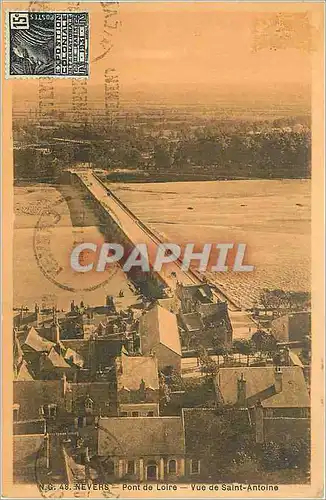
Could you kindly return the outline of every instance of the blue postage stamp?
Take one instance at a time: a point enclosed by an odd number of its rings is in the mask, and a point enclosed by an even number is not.
[[[36,77],[88,77],[89,73],[89,15],[85,12],[8,12],[7,66],[7,78]]]

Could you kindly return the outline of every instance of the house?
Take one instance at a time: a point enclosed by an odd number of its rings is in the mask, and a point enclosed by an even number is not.
[[[71,404],[71,410],[73,414],[75,427],[79,429],[94,425],[97,417],[116,416],[117,414],[117,404],[116,389],[115,385],[107,382],[87,382],[83,383],[69,383],[70,398]]]
[[[293,343],[304,342],[311,333],[311,313],[307,311],[302,312],[294,312],[286,314],[275,319],[271,323],[271,332],[276,340],[280,343],[286,343],[290,344]]]
[[[140,318],[139,323],[140,345],[140,350],[144,356],[155,355],[158,361],[158,368],[161,370],[168,366],[172,366],[176,371],[181,372],[181,346],[176,315],[156,304]]]
[[[66,405],[65,401],[68,388],[67,380],[64,378],[61,380],[42,380],[20,381],[13,381],[13,422],[21,421],[36,420],[46,416],[46,412],[50,415],[54,417],[66,412]]]
[[[178,317],[182,330],[182,344],[189,350],[197,350],[200,344],[208,349],[215,349],[221,346],[230,346],[232,342],[232,326],[228,315],[227,302],[219,302],[217,303],[199,303],[194,306],[195,311],[186,313],[180,312]]]
[[[159,416],[159,387],[158,366],[157,359],[153,356],[129,356],[122,353],[120,357],[116,358],[117,395],[118,405],[118,414],[125,417],[132,416],[132,417]]]
[[[211,288],[209,284],[193,285],[189,285],[185,286],[178,282],[176,290],[176,294],[180,301],[181,305],[181,311],[185,313],[190,313],[196,311],[196,306],[199,304],[206,304],[214,302],[213,294]]]
[[[215,386],[218,397],[218,402],[223,405],[229,405],[242,409],[247,409],[256,428],[256,442],[261,443],[277,435],[279,440],[301,437],[306,437],[309,432],[310,408],[310,399],[303,372],[299,366],[291,366],[271,367],[256,367],[224,368],[220,370],[215,379]]]
[[[31,367],[25,360],[23,360],[16,371],[15,380],[20,381],[27,381],[34,380],[35,377]]]
[[[162,298],[157,299],[157,304],[171,312],[175,314],[177,314],[180,310],[181,305],[179,300],[174,294],[172,297],[168,297]]]
[[[181,417],[140,417],[136,418],[130,417],[100,418],[98,425],[98,454],[101,458],[107,474],[112,480],[121,481],[131,480],[136,481],[167,481],[172,482],[185,477],[185,443],[183,422]]]
[[[38,359],[41,353],[45,352],[49,352],[51,348],[55,345],[55,343],[46,339],[40,335],[38,331],[33,327],[25,327],[23,331],[16,332],[16,334],[22,353],[23,351],[24,358],[32,362]]]
[[[226,368],[220,369],[215,379],[215,388],[217,392],[219,402],[223,404],[232,405],[248,408],[254,407],[259,401],[264,409],[264,414],[270,416],[309,416],[310,400],[302,369],[297,366],[285,366],[279,367],[267,366],[265,367],[248,367]]]
[[[61,380],[52,380],[14,381],[13,392],[13,420],[16,425],[17,429],[35,424],[39,425],[41,421],[47,420],[49,427],[54,430],[70,428],[75,429],[80,429],[94,424],[97,417],[102,416],[111,416],[117,414],[116,405],[116,387],[107,382],[69,383],[64,376]]]

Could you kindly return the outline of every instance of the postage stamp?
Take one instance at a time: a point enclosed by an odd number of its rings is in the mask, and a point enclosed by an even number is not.
[[[45,77],[88,77],[89,73],[89,16],[87,12],[16,12],[10,11],[7,18],[7,78]]]

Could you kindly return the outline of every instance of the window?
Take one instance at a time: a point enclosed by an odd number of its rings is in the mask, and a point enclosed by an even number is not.
[[[40,407],[40,415],[44,417],[45,418],[55,418],[57,413],[57,405],[55,404],[47,404]]]
[[[19,411],[20,405],[18,404],[14,404],[13,407],[13,421],[15,422],[19,420]]]
[[[192,460],[191,461],[191,474],[195,474],[199,473],[200,469],[200,465],[199,460],[194,459]]]
[[[123,417],[127,417],[128,415],[129,414],[125,411],[121,411],[123,412],[120,412],[120,416]]]
[[[57,407],[56,405],[49,405],[48,410],[49,408],[49,417],[53,418],[56,417]]]
[[[176,461],[177,460],[170,460],[168,466],[168,472],[171,473],[176,473],[177,466]]]
[[[148,417],[153,417],[154,416],[154,412],[153,411],[149,411],[147,414]]]
[[[135,472],[135,464],[134,460],[129,460],[127,464],[127,474],[129,475],[133,475]]]
[[[84,404],[85,408],[86,411],[91,412],[93,409],[93,402],[88,396],[85,400]]]
[[[132,413],[132,417],[138,417],[139,416],[139,412],[137,411],[133,411]]]

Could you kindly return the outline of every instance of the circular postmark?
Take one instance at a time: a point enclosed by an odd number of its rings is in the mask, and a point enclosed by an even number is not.
[[[65,194],[61,196],[51,204],[43,205],[39,212],[39,217],[34,229],[33,240],[33,251],[36,262],[43,275],[51,282],[61,289],[73,292],[90,292],[107,285],[118,270],[118,264],[107,265],[104,272],[99,273],[94,270],[87,273],[78,273],[72,269],[70,261],[71,251],[78,245],[84,243],[95,243],[100,251],[101,245],[105,241],[106,225],[100,224],[96,218],[92,219],[92,225],[85,224],[85,219],[90,213],[87,207],[82,207],[82,201],[79,196],[73,197]],[[85,263],[96,258],[97,253],[83,251],[80,257]],[[79,210],[69,210],[76,203]],[[71,225],[70,217],[75,218]]]
[[[43,498],[62,498],[64,494],[63,490],[57,488],[55,483],[55,479],[50,468],[49,457],[49,448],[50,444],[49,440],[49,436],[44,436],[44,441],[36,453],[36,457],[34,467],[35,481],[38,489],[40,493]]]
[[[95,428],[99,434],[104,429],[106,433],[110,436],[110,446],[108,450],[107,456],[101,457],[94,455],[86,460],[82,464],[78,458],[82,456],[85,444],[84,440],[80,437],[74,441],[74,446],[71,445],[71,440],[61,434],[52,433],[44,435],[44,440],[36,455],[34,471],[36,485],[42,498],[85,498],[94,497],[94,495],[109,498],[119,498],[119,494],[114,493],[115,486],[112,483],[112,477],[107,471],[106,463],[114,457],[124,456],[121,445],[115,436],[107,430],[96,424]]]

